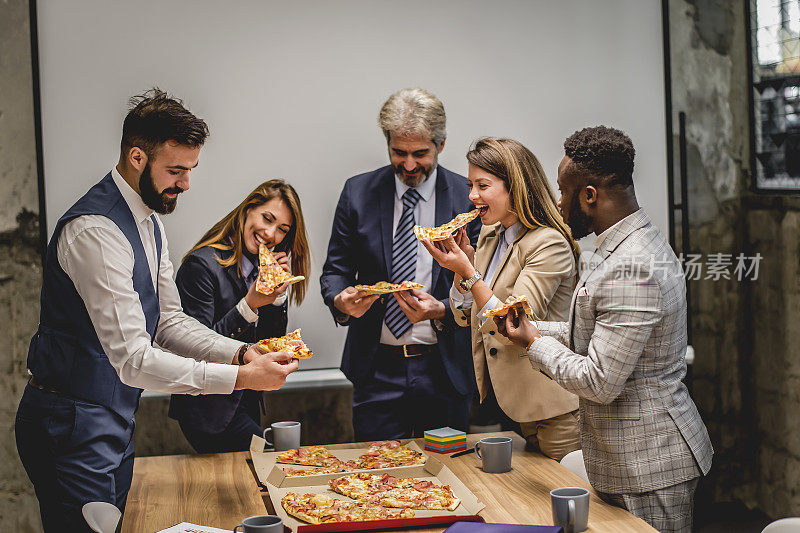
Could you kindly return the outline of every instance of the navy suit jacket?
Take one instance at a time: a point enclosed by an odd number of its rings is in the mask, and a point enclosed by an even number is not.
[[[184,312],[220,334],[245,342],[254,342],[261,339],[285,335],[287,323],[287,306],[264,306],[258,310],[259,318],[257,325],[249,322],[236,310],[236,305],[247,292],[246,281],[239,275],[236,265],[223,267],[217,262],[216,257],[227,257],[230,253],[206,246],[190,253],[183,262],[176,275],[176,282]],[[169,416],[203,432],[216,433],[223,431],[230,422],[243,397],[244,391],[239,390],[227,395],[172,395],[170,403]],[[245,395],[246,401],[258,401],[258,394]]]
[[[392,166],[386,167],[350,178],[344,185],[335,213],[327,257],[320,280],[322,297],[335,317],[342,314],[333,306],[334,297],[347,287],[357,284],[369,284],[390,280],[392,257],[395,180]],[[433,261],[431,294],[445,305],[444,331],[437,331],[439,350],[447,373],[455,389],[462,394],[472,393],[476,387],[468,328],[459,328],[453,318],[449,303],[449,293],[454,274]],[[347,323],[349,327],[341,365],[342,372],[357,386],[372,374],[372,364],[379,342],[387,298],[392,298],[391,294],[381,298],[360,318],[350,318]],[[467,178],[438,166],[435,204],[435,224],[440,225],[451,220],[456,215],[475,208],[468,198]],[[473,221],[466,229],[474,246],[480,229],[479,221]]]

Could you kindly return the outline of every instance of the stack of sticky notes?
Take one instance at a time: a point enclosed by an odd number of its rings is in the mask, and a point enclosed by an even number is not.
[[[440,453],[451,453],[466,450],[466,433],[449,427],[445,427],[424,432],[425,450]]]

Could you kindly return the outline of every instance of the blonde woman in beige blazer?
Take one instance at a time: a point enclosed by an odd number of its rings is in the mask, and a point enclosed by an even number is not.
[[[519,423],[522,434],[534,448],[556,460],[581,447],[577,413],[579,399],[531,366],[524,349],[512,343],[498,332],[494,321],[483,317],[484,310],[497,308],[509,296],[526,296],[536,320],[567,320],[571,297],[576,281],[576,262],[578,248],[558,211],[554,197],[538,160],[527,148],[512,139],[480,139],[468,154],[470,199],[481,210],[480,216],[483,226],[475,251],[463,229],[446,241],[423,243],[437,262],[456,273],[449,300],[458,325],[471,327],[473,359],[481,402],[493,391],[499,406],[508,417]]]

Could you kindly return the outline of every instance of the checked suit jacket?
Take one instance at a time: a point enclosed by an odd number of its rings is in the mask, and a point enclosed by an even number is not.
[[[641,209],[624,219],[610,231],[581,275],[574,293],[568,322],[536,322],[543,337],[533,342],[527,354],[535,368],[543,370],[563,387],[580,397],[581,431],[584,460],[590,482],[596,490],[609,493],[642,493],[674,485],[708,473],[711,466],[713,450],[706,428],[682,380],[686,373],[685,353],[687,349],[685,280],[677,258],[663,235]]]

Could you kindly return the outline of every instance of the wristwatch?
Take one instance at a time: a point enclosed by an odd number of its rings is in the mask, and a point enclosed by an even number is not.
[[[236,356],[238,360],[239,365],[241,366],[245,365],[244,356],[244,355],[252,344],[253,343],[244,343],[238,350]]]
[[[475,268],[475,273],[469,278],[463,280],[459,282],[459,286],[465,291],[469,292],[475,282],[477,282],[482,276],[480,272]]]

